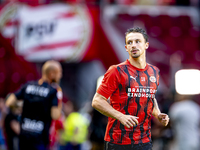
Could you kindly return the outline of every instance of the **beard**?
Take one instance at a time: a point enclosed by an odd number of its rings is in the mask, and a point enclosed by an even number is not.
[[[136,58],[140,57],[140,50],[138,49],[132,49],[130,52],[130,54],[132,58]],[[137,52],[134,52],[135,51]]]
[[[54,79],[52,79],[52,83],[60,84],[60,80]]]
[[[136,58],[140,57],[140,54],[131,54],[131,56],[132,58]]]
[[[56,79],[52,79],[52,83],[57,83]]]

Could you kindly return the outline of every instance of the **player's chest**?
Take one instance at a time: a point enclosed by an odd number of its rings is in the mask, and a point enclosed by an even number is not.
[[[122,75],[121,76],[121,91],[129,97],[145,97],[154,98],[157,91],[158,82],[157,79],[156,74],[157,73],[144,71],[144,72],[135,71],[131,72],[130,70],[129,74],[125,73]]]

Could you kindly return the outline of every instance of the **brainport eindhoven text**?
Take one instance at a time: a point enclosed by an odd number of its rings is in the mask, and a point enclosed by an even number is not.
[[[144,97],[149,98],[147,97],[151,98],[155,98],[155,94],[157,90],[153,89],[145,88],[128,88],[127,96],[132,97]]]

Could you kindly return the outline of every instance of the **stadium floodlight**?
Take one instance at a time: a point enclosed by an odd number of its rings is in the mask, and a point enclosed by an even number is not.
[[[98,88],[102,82],[104,76],[103,75],[101,76],[97,79],[97,85],[96,89],[98,89]]]
[[[194,69],[184,69],[177,71],[175,75],[175,86],[177,93],[184,95],[191,95],[200,94],[200,70]]]

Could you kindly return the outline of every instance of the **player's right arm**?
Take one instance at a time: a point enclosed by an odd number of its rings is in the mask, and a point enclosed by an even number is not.
[[[24,98],[24,93],[27,86],[27,84],[26,84],[22,86],[17,92],[13,93],[10,94],[6,101],[5,105],[8,107],[9,107],[15,104],[17,100],[23,100]]]
[[[13,92],[11,95],[10,93],[10,95],[7,99],[5,105],[8,107],[12,106],[14,103],[15,105],[15,103],[17,100],[17,98]]]
[[[20,123],[16,120],[12,120],[10,123],[10,127],[14,132],[15,134],[19,135],[20,133]]]
[[[138,124],[138,117],[133,116],[129,115],[126,115],[116,110],[108,103],[106,98],[100,94],[96,93],[94,96],[92,103],[92,107],[94,108],[104,115],[108,117],[109,117],[119,120],[122,124],[128,128],[135,126]]]

